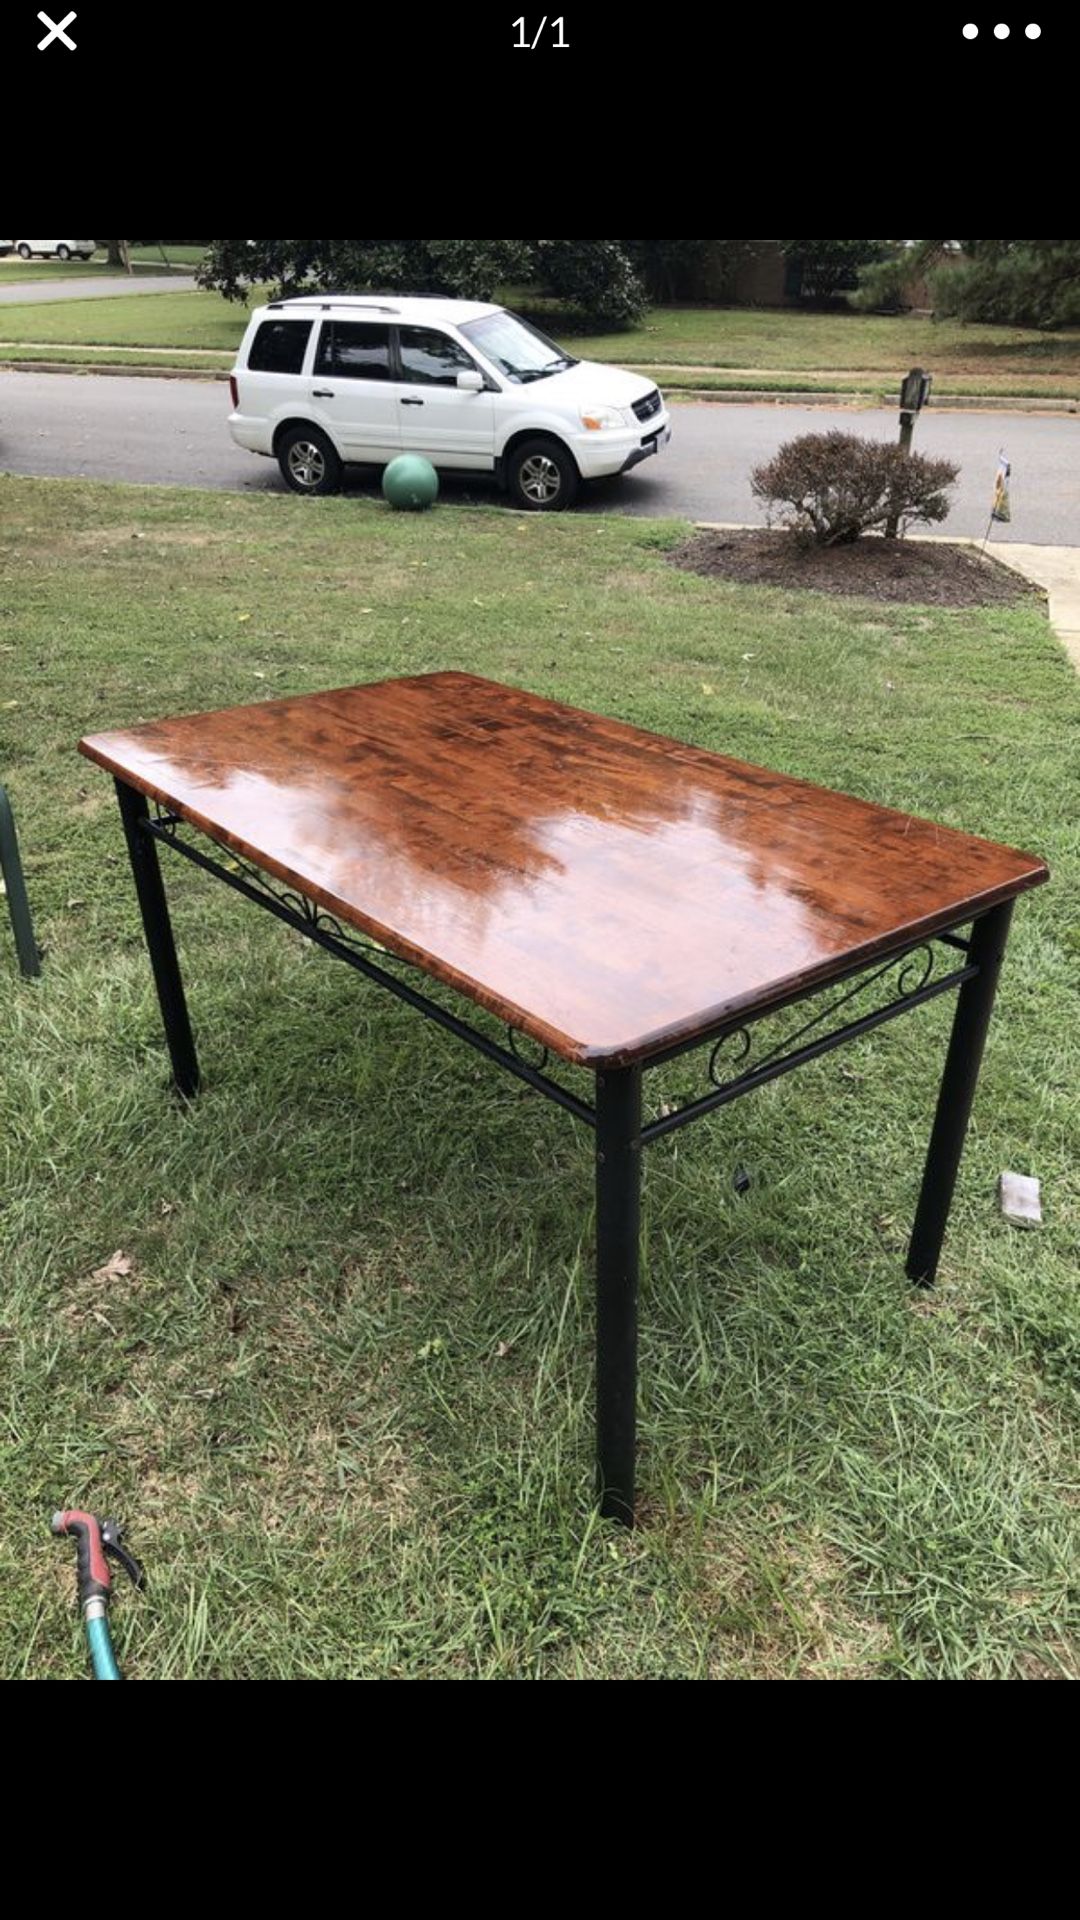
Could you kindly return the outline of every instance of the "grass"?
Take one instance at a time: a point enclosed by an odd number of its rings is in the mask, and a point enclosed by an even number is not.
[[[395,517],[376,504],[0,479],[0,763],[16,808],[46,962],[41,983],[21,984],[0,926],[0,1362],[3,1396],[0,1670],[42,1678],[84,1673],[68,1553],[48,1538],[48,1513],[69,1500],[120,1513],[151,1575],[144,1598],[121,1588],[114,1611],[119,1650],[131,1676],[1034,1676],[1078,1673],[1076,1564],[1080,1021],[1077,1017],[1080,688],[1037,608],[952,613],[736,588],[670,570],[663,555],[683,529],[628,518],[524,520],[495,508]],[[591,1508],[591,1175],[588,1139],[570,1121],[189,868],[168,874],[207,1085],[190,1113],[175,1108],[108,780],[73,751],[80,732],[145,716],[450,665],[486,672],[1045,853],[1055,882],[1022,901],[937,1292],[914,1296],[901,1265],[949,1016],[939,1002],[650,1151],[642,1319],[642,1526],[631,1537],[598,1523]],[[999,1220],[992,1190],[1003,1165],[1042,1176],[1047,1226],[1024,1236]],[[698,1078],[686,1061],[669,1069],[671,1091]],[[127,1275],[100,1274],[118,1248],[133,1262]],[[744,1198],[731,1185],[739,1162],[754,1176]]]
[[[1050,335],[1021,329],[931,321],[925,316],[886,317],[743,309],[652,309],[643,326],[620,333],[590,336],[572,335],[565,314],[522,289],[508,289],[506,298],[570,341],[580,356],[642,366],[669,387],[796,390],[818,387],[876,394],[915,363],[932,368],[938,393],[989,393],[1015,397],[1080,398],[1080,330]],[[79,347],[199,349],[222,355],[227,366],[247,324],[248,309],[204,292],[181,292],[6,308],[0,309],[0,357],[11,360],[19,343]]]
[[[1080,385],[1080,328],[1052,334],[1017,328],[932,320],[928,315],[868,316],[849,313],[807,313],[776,309],[672,308],[651,310],[642,326],[620,333],[591,335],[577,339],[575,349],[587,357],[738,369],[762,368],[777,371],[906,372],[911,365],[923,365],[933,370],[936,379],[946,375],[1069,377],[1075,391]]]
[[[208,292],[181,292],[158,294],[120,294],[106,298],[12,305],[0,307],[0,331],[6,343],[31,342],[45,344],[197,348],[225,352],[236,349],[247,323],[248,309]]]

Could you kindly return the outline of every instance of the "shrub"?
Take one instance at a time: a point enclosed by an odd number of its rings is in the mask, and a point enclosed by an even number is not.
[[[750,483],[753,494],[768,503],[770,525],[775,517],[793,528],[799,536],[823,546],[849,543],[895,519],[900,534],[916,522],[940,522],[949,509],[948,491],[960,472],[953,463],[905,453],[896,445],[834,431],[800,436],[781,447],[774,458],[753,470]]]
[[[545,285],[557,297],[577,309],[585,323],[598,328],[625,329],[641,317],[645,306],[643,289],[622,243],[614,240],[540,240],[535,248],[540,275]]]
[[[892,258],[869,266],[860,273],[858,289],[851,296],[850,304],[860,312],[898,313],[910,310],[913,304],[912,291],[914,276],[910,258]]]

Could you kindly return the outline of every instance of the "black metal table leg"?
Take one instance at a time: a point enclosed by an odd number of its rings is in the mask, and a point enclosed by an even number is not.
[[[925,1286],[934,1282],[966,1133],[1014,904],[1010,900],[974,922],[968,958],[980,971],[960,989],[907,1259],[907,1276]]]
[[[634,1524],[637,1363],[637,1302],[639,1259],[641,1156],[641,1071],[638,1066],[599,1072],[596,1084],[597,1321],[596,1338],[597,1470],[601,1514],[630,1525]]]
[[[5,789],[0,785],[0,872],[5,882],[9,912],[20,968],[25,977],[37,977],[41,974],[40,954],[35,939],[12,810]]]
[[[118,779],[115,784],[125,833],[177,1091],[190,1098],[199,1090],[199,1071],[155,841],[141,826],[149,811],[146,796]]]

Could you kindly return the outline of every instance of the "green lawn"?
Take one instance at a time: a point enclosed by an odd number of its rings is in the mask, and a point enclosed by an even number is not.
[[[629,331],[578,338],[574,350],[598,359],[792,371],[904,371],[921,363],[937,375],[1032,376],[1066,377],[1080,389],[1080,328],[1060,333],[932,320],[923,314],[891,317],[775,310],[696,308],[650,310],[643,325]]]
[[[0,1363],[3,1393],[0,1671],[42,1677],[84,1673],[68,1550],[49,1538],[49,1513],[68,1501],[119,1513],[150,1573],[145,1597],[120,1586],[113,1615],[121,1654],[132,1677],[322,1675],[1077,1675],[1076,1567],[1080,1021],[1077,1016],[1080,686],[1037,608],[951,613],[709,583],[667,567],[675,525],[443,507],[421,520],[352,499],[312,501],[0,478],[0,764],[14,801],[46,959],[40,983],[21,983],[0,925]],[[642,1525],[632,1536],[597,1522],[591,1506],[591,1156],[583,1129],[191,868],[168,872],[206,1083],[191,1112],[175,1107],[109,782],[73,751],[80,732],[162,713],[447,666],[484,672],[1045,853],[1055,881],[1022,901],[937,1292],[912,1293],[902,1263],[949,1015],[940,1001],[651,1150],[645,1181],[647,1253],[642,1310]],[[1005,1165],[1042,1176],[1047,1225],[1025,1236],[998,1218],[993,1185]],[[668,1094],[704,1082],[701,1062],[670,1067]],[[134,1263],[126,1276],[94,1277],[117,1249]],[[753,1173],[745,1198],[731,1184],[739,1162]]]
[[[1050,335],[1011,328],[935,323],[924,316],[884,317],[742,309],[652,309],[643,326],[615,334],[583,336],[567,331],[566,316],[521,289],[510,289],[506,297],[527,308],[583,356],[647,366],[668,386],[837,387],[837,374],[847,374],[850,390],[880,391],[883,379],[923,363],[934,371],[938,392],[986,392],[1024,396],[1080,396],[1080,330]],[[182,292],[0,309],[0,358],[11,358],[6,349],[21,342],[110,347],[184,347],[231,353],[240,342],[248,310],[205,292]],[[762,370],[756,379],[731,378],[731,370]],[[707,370],[672,375],[670,366]]]
[[[247,309],[212,293],[182,291],[162,294],[119,294],[115,297],[15,305],[0,307],[0,333],[5,344],[26,341],[80,345],[125,346],[129,345],[186,347],[227,351],[236,348],[247,323]]]

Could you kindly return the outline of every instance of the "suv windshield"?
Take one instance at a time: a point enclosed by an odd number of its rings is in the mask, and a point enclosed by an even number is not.
[[[551,340],[537,329],[513,313],[504,310],[460,326],[458,330],[512,381],[524,384],[548,377],[578,364],[577,360],[564,352]]]

